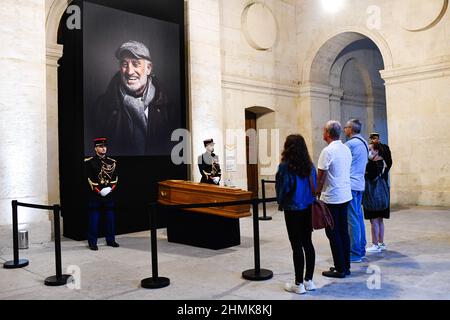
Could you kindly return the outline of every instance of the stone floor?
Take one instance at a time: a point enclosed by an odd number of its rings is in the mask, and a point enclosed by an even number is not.
[[[32,244],[28,250],[20,250],[20,256],[30,261],[30,265],[22,269],[9,270],[0,268],[0,299],[122,299],[209,300],[214,299],[243,300],[372,299],[400,300],[407,299],[450,299],[450,209],[440,208],[407,207],[394,209],[390,219],[386,223],[386,242],[389,250],[378,254],[368,254],[366,261],[352,265],[352,275],[344,279],[327,279],[320,274],[332,264],[330,247],[323,231],[314,231],[313,236],[316,252],[315,282],[318,290],[301,296],[283,291],[284,282],[293,280],[293,267],[290,248],[284,223],[283,213],[276,211],[275,207],[269,207],[269,214],[274,220],[260,222],[261,240],[261,267],[273,271],[273,278],[266,281],[255,282],[244,280],[241,276],[242,271],[254,268],[252,218],[241,219],[241,245],[217,251],[167,242],[166,229],[158,230],[159,275],[170,278],[170,286],[162,289],[151,290],[140,288],[140,280],[152,276],[149,231],[118,236],[119,248],[113,248],[100,245],[97,252],[87,250],[86,243],[63,239],[62,245],[63,273],[78,269],[80,274],[79,288],[59,287],[48,287],[43,284],[45,278],[55,274],[54,263],[54,242]],[[0,242],[0,263],[13,259],[11,243]],[[366,229],[370,241],[370,228],[367,222]]]

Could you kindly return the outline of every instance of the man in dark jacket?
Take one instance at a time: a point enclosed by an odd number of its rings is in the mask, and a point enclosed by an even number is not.
[[[98,100],[94,112],[92,121],[93,133],[97,136],[104,136],[110,139],[110,152],[119,156],[132,155],[161,155],[170,153],[172,129],[178,124],[173,122],[173,108],[169,105],[167,97],[156,77],[152,76],[153,66],[148,48],[142,43],[135,41],[130,41],[121,45],[116,52],[116,57],[119,61],[120,68],[109,84],[107,90]]]
[[[198,166],[202,177],[200,183],[206,183],[218,185],[220,181],[221,177],[221,171],[218,156],[214,152],[214,147],[215,143],[214,143],[213,139],[204,140],[204,144],[206,152],[198,157]]]
[[[106,138],[95,138],[94,144],[96,156],[85,159],[85,164],[88,183],[90,188],[89,193],[89,216],[88,239],[89,248],[94,251],[98,250],[97,244],[99,219],[102,212],[106,215],[106,241],[108,246],[115,247],[119,247],[119,245],[115,240],[115,223],[114,204],[112,195],[117,185],[118,180],[117,169],[117,161],[106,156],[107,144]]]

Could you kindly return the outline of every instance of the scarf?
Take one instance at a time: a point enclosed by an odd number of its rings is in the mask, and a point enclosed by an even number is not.
[[[147,133],[148,115],[148,108],[152,100],[154,99],[156,90],[149,77],[148,84],[142,96],[140,97],[134,97],[128,94],[124,87],[120,85],[120,92],[123,100],[123,104],[125,109],[129,115],[131,119],[133,131],[133,141],[131,143],[135,145],[141,154],[145,154],[145,145]]]

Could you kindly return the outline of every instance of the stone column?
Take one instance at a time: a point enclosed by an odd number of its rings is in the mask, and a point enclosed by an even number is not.
[[[391,189],[392,203],[397,203],[415,205],[429,205],[450,206],[450,147],[448,119],[450,119],[450,93],[449,89],[450,81],[450,61],[424,65],[408,66],[385,70],[380,73],[386,82],[387,115],[389,130],[389,145],[392,152],[393,164],[391,172]]]
[[[213,138],[216,143],[216,152],[219,156],[222,168],[224,168],[224,149],[223,126],[221,76],[221,53],[220,30],[220,13],[219,0],[187,0],[187,37],[188,49],[190,105],[190,118],[193,150],[192,155],[191,179],[199,182],[201,177],[197,165],[197,157],[204,152],[203,140],[207,138]]]
[[[316,165],[321,151],[326,145],[323,139],[323,128],[326,122],[331,119],[330,97],[333,93],[333,88],[327,85],[309,83],[302,86],[300,90],[301,97],[300,108],[300,132],[305,138],[308,144],[309,150],[315,164]]]
[[[330,97],[330,119],[335,120],[342,122],[346,121],[347,120],[342,117],[342,108],[341,101],[343,97],[344,92],[342,89],[336,88],[332,88],[332,93]]]
[[[47,122],[47,171],[48,197],[50,203],[59,203],[59,160],[58,137],[58,66],[59,68],[58,60],[62,57],[63,51],[63,46],[58,44],[47,44],[46,53],[46,80]]]

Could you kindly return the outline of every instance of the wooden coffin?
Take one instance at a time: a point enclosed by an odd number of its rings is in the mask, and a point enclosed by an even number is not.
[[[251,199],[252,192],[230,187],[226,187],[180,180],[167,180],[159,183],[158,202],[162,204],[186,204],[235,201]],[[239,218],[251,216],[250,209],[250,204],[244,205],[221,207],[201,208],[185,209],[190,211],[221,216],[229,218]]]

